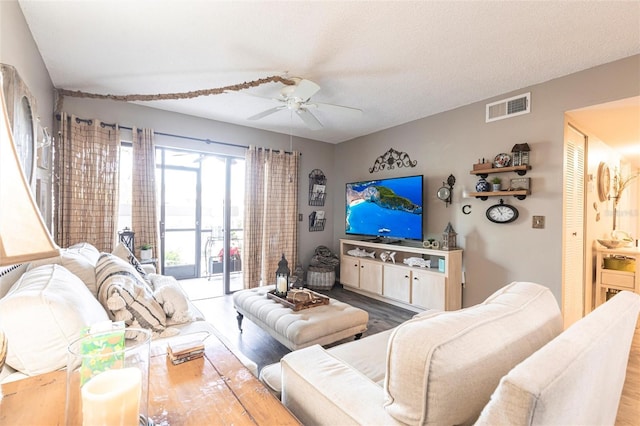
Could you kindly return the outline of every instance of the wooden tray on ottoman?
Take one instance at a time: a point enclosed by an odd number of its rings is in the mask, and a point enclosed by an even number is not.
[[[267,292],[267,297],[295,311],[299,311],[301,310],[324,305],[328,305],[330,301],[330,298],[321,294],[305,289],[304,292],[311,295],[311,299],[303,301],[299,300],[295,300],[289,297],[285,298],[279,296],[275,294],[275,290]]]

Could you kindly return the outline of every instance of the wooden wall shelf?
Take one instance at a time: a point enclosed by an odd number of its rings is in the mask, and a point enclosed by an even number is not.
[[[481,192],[470,192],[469,196],[478,198],[482,200],[486,200],[490,197],[505,196],[513,196],[520,200],[524,200],[527,195],[531,195],[529,190],[518,190],[516,191],[503,191]]]
[[[490,174],[501,173],[514,172],[521,176],[526,175],[527,171],[531,169],[531,165],[523,165],[519,166],[503,167],[497,168],[493,168],[473,170],[470,171],[470,174],[474,175],[478,175],[485,178]]]

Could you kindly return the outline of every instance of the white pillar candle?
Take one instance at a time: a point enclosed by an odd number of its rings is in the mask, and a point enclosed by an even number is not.
[[[286,277],[279,276],[278,278],[277,276],[276,290],[277,288],[278,293],[285,293],[287,290],[287,281]]]
[[[83,426],[113,426],[117,425],[124,426],[133,426],[139,424],[141,384],[141,371],[136,368],[122,368],[124,369],[108,370],[97,375],[89,380],[82,388],[82,400]]]

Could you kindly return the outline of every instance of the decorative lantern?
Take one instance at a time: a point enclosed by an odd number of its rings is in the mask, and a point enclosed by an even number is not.
[[[529,165],[530,163],[530,148],[527,142],[522,144],[520,144],[520,154],[521,158],[520,161],[520,165]]]
[[[450,222],[449,222],[443,233],[443,241],[441,249],[444,250],[452,250],[457,248],[457,234],[453,228]]]
[[[521,144],[515,144],[511,150],[511,165],[514,166],[518,166],[522,164],[521,162],[522,160]]]
[[[529,165],[530,153],[530,148],[527,142],[520,144],[515,144],[511,151],[511,155],[512,159],[511,162],[512,166]]]
[[[128,248],[131,253],[134,253],[134,246],[135,248],[134,240],[135,232],[134,232],[127,227],[126,226],[123,230],[118,232],[120,242],[122,242]]]
[[[275,291],[277,295],[285,298],[289,289],[289,282],[290,270],[288,266],[288,262],[285,257],[284,252],[281,259],[278,264],[278,267],[276,271],[276,287]]]

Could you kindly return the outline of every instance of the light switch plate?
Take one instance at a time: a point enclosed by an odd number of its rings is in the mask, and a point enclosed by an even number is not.
[[[302,222],[303,220],[303,214],[301,213],[299,213],[298,217],[298,221]]]
[[[537,229],[543,229],[545,226],[545,217],[543,216],[533,216],[532,223],[532,228]]]

